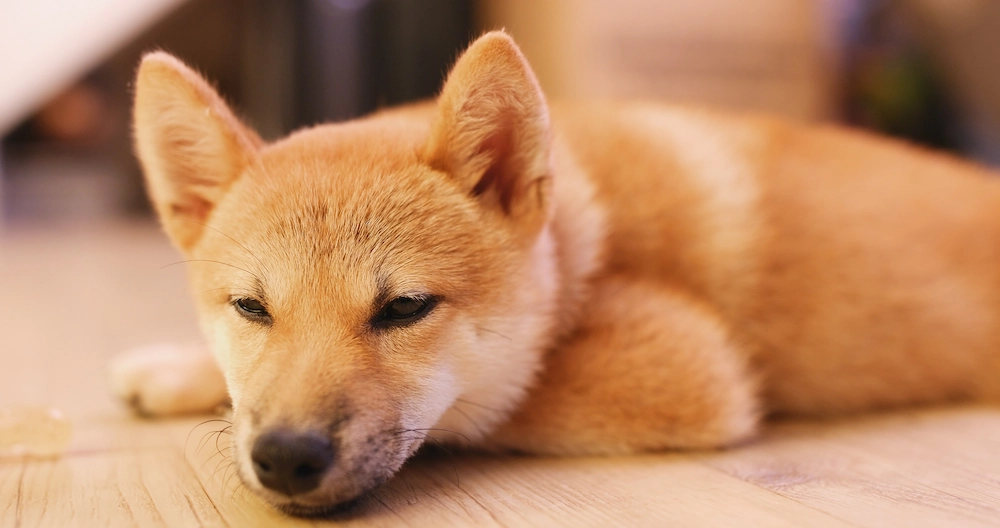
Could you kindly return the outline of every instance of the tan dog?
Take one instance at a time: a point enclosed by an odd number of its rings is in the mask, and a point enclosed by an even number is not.
[[[268,145],[238,121],[205,80],[164,52],[146,55],[137,77],[135,111],[136,142],[153,202],[171,239],[187,255],[200,318],[232,399],[235,454],[243,482],[273,504],[295,514],[322,513],[388,479],[427,438],[536,453],[612,453],[730,445],[752,436],[762,414],[828,414],[944,400],[1000,397],[1000,184],[977,166],[860,133],[657,105],[627,104],[548,106],[528,65],[509,36],[493,32],[477,40],[455,65],[436,105],[407,107],[344,124],[317,126]],[[153,415],[210,409],[224,397],[222,379],[204,354],[129,357],[117,365],[116,382],[123,396]]]

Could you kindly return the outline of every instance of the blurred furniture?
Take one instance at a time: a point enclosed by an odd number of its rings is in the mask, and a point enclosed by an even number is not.
[[[0,136],[49,98],[55,95],[132,39],[164,14],[186,0],[90,0],[84,1],[33,0],[29,1],[6,1],[0,9],[0,87]]]
[[[954,99],[967,118],[966,139],[970,144],[971,154],[996,166],[1000,166],[1000,43],[1000,2],[993,0],[905,0],[900,3],[905,6],[928,45],[928,51],[935,58],[947,80]]]
[[[202,73],[265,139],[276,139],[299,127],[353,118],[385,106],[434,96],[452,60],[471,37],[472,3],[464,0],[179,0],[69,2],[42,0],[0,3],[0,133],[6,158],[0,165],[0,221],[58,223],[96,222],[147,210],[139,170],[131,150],[130,117],[132,77],[141,54],[152,49],[167,49]]]
[[[730,0],[633,0],[618,2],[599,0],[483,0],[480,21],[486,28],[502,27],[511,32],[534,67],[549,97],[614,97],[647,98],[714,105],[737,109],[763,111],[805,120],[830,118],[834,109],[832,82],[835,76],[832,44],[836,21],[826,6],[832,2],[789,0],[734,1]]]
[[[485,28],[505,27],[518,41],[550,97],[613,97],[648,98],[770,113],[807,121],[842,121],[1000,166],[1000,3],[993,0],[707,0],[695,2],[683,0],[481,0],[480,23]]]
[[[432,97],[438,92],[446,71],[472,35],[472,2],[464,0],[299,0],[298,53],[294,60],[298,69],[296,109],[298,125],[305,125],[354,118],[384,107]]]

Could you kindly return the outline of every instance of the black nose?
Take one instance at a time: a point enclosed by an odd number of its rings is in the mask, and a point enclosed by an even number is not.
[[[316,488],[321,480],[323,475],[333,462],[335,457],[334,446],[328,437],[310,432],[298,432],[286,429],[276,429],[264,433],[255,440],[251,455],[254,471],[263,486],[290,496],[306,493]]]

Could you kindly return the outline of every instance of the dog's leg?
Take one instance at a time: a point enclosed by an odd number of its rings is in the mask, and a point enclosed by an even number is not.
[[[113,359],[110,366],[113,390],[139,414],[157,416],[211,412],[228,401],[225,381],[213,357],[204,345],[187,346],[175,345],[152,345],[128,351]]]
[[[745,367],[746,359],[729,337],[723,323],[711,310],[687,297],[656,285],[623,280],[604,281],[584,310],[586,314],[578,331],[549,355],[538,381],[511,419],[496,432],[489,446],[538,453],[615,453],[678,448],[711,448],[732,444],[753,435],[759,416],[754,380]]]

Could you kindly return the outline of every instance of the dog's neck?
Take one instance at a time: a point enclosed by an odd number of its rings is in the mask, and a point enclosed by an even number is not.
[[[551,224],[560,283],[558,290],[558,331],[554,335],[561,337],[572,332],[589,295],[591,277],[603,267],[606,230],[605,214],[594,198],[594,186],[584,171],[577,163],[568,146],[557,137],[553,142],[551,163],[554,174],[554,209]]]

